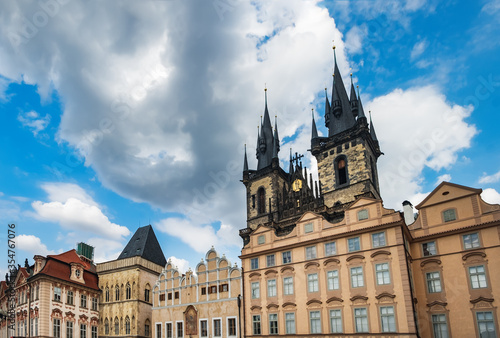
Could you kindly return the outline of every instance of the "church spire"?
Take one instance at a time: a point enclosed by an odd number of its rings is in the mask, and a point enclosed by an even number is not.
[[[275,123],[273,139],[273,159],[276,158],[278,158],[278,153],[280,149],[279,138],[278,133],[277,120],[277,116],[275,116]]]
[[[371,115],[371,111],[369,111],[370,119],[370,134],[373,140],[374,141],[378,141],[373,124]]]
[[[244,162],[243,171],[245,172],[249,170],[248,167],[247,153],[246,149],[246,145],[245,143],[244,152]]]
[[[274,140],[272,127],[269,115],[267,100],[267,88],[265,88],[265,109],[263,119],[261,122],[261,128],[258,142],[258,146],[257,153],[258,162],[257,171],[271,165],[273,154]]]
[[[366,118],[366,115],[365,115],[361,99],[359,91],[359,86],[357,86],[358,92],[358,120],[362,118]]]
[[[290,148],[290,152],[289,169],[289,177],[291,178],[293,174],[294,171],[293,166],[292,152],[292,148]]]
[[[314,117],[314,109],[312,109],[312,139],[318,138],[318,134],[316,125]]]
[[[356,117],[359,114],[358,109],[358,102],[359,98],[357,97],[355,89],[353,84],[352,73],[350,73],[351,83],[350,99],[350,103],[353,115]]]
[[[329,123],[331,110],[329,101],[327,92],[327,88],[325,86],[325,115],[324,113],[325,119],[325,127],[329,128]]]

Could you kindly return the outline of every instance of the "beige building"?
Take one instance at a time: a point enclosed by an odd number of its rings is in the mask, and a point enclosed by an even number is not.
[[[97,264],[97,271],[99,278],[99,287],[102,293],[100,312],[101,317],[99,335],[107,337],[151,337],[152,331],[152,288],[156,282],[166,262],[165,258],[152,228],[150,224],[138,229],[132,237],[120,255],[117,260]]]
[[[14,330],[7,330],[6,323],[2,322],[2,330],[1,337],[21,336],[30,337],[46,337],[67,338],[80,337],[97,338],[98,334],[99,315],[98,302],[100,294],[97,282],[97,276],[91,256],[79,255],[75,249],[58,255],[35,256],[35,265],[29,266],[26,261],[25,267],[18,267],[14,282],[15,296],[15,321]],[[3,308],[7,303],[8,294],[4,292],[8,283],[2,283],[2,298],[0,302]]]
[[[240,329],[242,324],[241,319],[240,299],[242,292],[241,271],[236,265],[232,266],[225,256],[220,257],[213,247],[196,267],[194,272],[190,270],[183,274],[169,261],[156,283],[153,290],[154,301],[153,308],[154,338],[208,337],[219,338],[242,337]]]

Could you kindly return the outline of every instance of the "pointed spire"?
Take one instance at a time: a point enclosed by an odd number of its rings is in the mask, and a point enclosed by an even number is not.
[[[290,178],[292,177],[294,169],[293,171],[293,167],[292,152],[292,148],[290,148],[290,155],[289,168],[289,172]]]
[[[318,138],[318,134],[316,125],[314,117],[314,109],[312,109],[312,139]]]
[[[358,92],[358,121],[361,118],[366,118],[366,115],[365,115],[361,99],[359,91],[359,86],[357,86]]]
[[[244,165],[243,170],[244,172],[249,170],[248,167],[247,153],[246,149],[246,145],[245,143],[244,158]]]
[[[280,145],[278,133],[277,119],[277,115],[275,115],[275,119],[274,136],[275,141],[276,139],[277,148],[277,152],[281,151],[280,150]]]
[[[358,108],[358,100],[359,98],[357,97],[355,89],[353,84],[352,73],[350,73],[351,83],[351,84],[350,103],[353,115],[356,117],[359,113]]]
[[[369,111],[370,119],[370,134],[372,138],[374,141],[378,141],[373,124],[371,115],[371,111]]]
[[[259,147],[260,137],[260,133],[259,124],[257,127],[258,134],[257,135],[256,153],[256,157],[258,160],[260,152]]]

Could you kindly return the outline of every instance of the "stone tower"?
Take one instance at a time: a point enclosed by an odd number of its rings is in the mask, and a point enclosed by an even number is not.
[[[382,154],[371,119],[369,126],[363,107],[360,96],[356,94],[351,75],[351,84],[350,97],[348,97],[336,60],[334,48],[334,70],[331,105],[326,94],[325,111],[325,124],[328,129],[328,137],[318,137],[314,118],[312,128],[311,151],[316,158],[318,165],[318,174],[325,205],[329,208],[336,207],[349,203],[362,196],[380,199],[380,194],[377,167],[378,157]]]

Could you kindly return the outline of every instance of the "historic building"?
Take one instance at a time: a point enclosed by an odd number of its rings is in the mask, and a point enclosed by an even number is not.
[[[92,260],[93,248],[80,242],[77,251],[73,250],[57,255],[50,255],[46,257],[39,255],[34,256],[35,263],[31,266],[26,262],[24,267],[19,266],[16,272],[9,277],[14,277],[15,311],[15,323],[14,332],[5,326],[10,323],[2,321],[2,330],[1,337],[21,336],[32,337],[50,337],[63,338],[82,337],[97,338],[98,334],[99,314],[99,301],[100,291],[98,287],[96,269]],[[9,286],[6,282],[1,284],[1,293],[0,304],[5,312],[8,296],[7,290]]]
[[[97,273],[99,277],[99,287],[102,293],[100,312],[100,326],[99,335],[107,337],[151,337],[152,331],[152,289],[166,263],[166,260],[151,225],[139,227],[117,259],[112,261],[97,264]]]
[[[291,154],[288,173],[280,167],[278,156],[280,148],[277,124],[272,128],[267,106],[267,90],[263,119],[257,137],[257,170],[250,170],[245,152],[242,183],[246,186],[247,214],[247,227],[239,231],[244,243],[241,256],[244,286],[244,336],[307,335],[332,337],[338,334],[361,337],[497,337],[499,316],[496,309],[500,290],[499,270],[500,242],[500,205],[487,205],[480,197],[481,190],[445,183],[436,188],[417,208],[419,215],[415,218],[410,202],[403,202],[405,213],[383,208],[378,179],[377,160],[382,154],[372,121],[367,120],[360,97],[351,81],[349,96],[346,90],[334,56],[334,78],[330,101],[326,96],[324,120],[329,135],[319,138],[314,116],[312,122],[311,152],[317,160],[318,178],[317,183],[302,165],[299,154]]]
[[[155,338],[208,337],[219,338],[242,337],[242,311],[241,307],[242,279],[241,271],[236,265],[232,266],[225,256],[220,257],[213,247],[207,253],[204,260],[198,263],[194,272],[190,270],[183,275],[169,261],[159,277],[153,289],[153,318]]]

